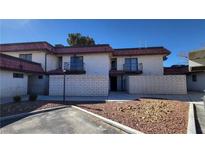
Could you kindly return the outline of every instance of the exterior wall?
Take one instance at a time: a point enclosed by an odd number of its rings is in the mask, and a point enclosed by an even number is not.
[[[109,87],[109,79],[107,76],[91,75],[66,75],[66,79],[65,86],[66,86],[65,90],[66,96],[106,96],[108,95]],[[57,95],[59,96],[63,96],[63,75],[50,75],[49,78],[49,95],[53,95],[53,96]]]
[[[191,67],[204,66],[205,66],[205,58],[203,58],[199,59],[189,60],[189,69],[191,72]]]
[[[12,97],[16,95],[27,95],[27,88],[28,78],[27,74],[24,74],[24,78],[13,78],[13,74],[14,72],[10,71],[8,71],[0,70],[0,98],[8,97]],[[17,72],[15,72],[15,73],[19,73]]]
[[[143,65],[143,74],[141,75],[163,75],[163,56],[161,55],[149,55],[145,56],[139,56],[123,57],[117,57],[117,70],[123,70],[123,65],[125,62],[125,58],[138,58],[138,63],[142,63]]]
[[[80,54],[76,56],[83,56],[83,60],[87,76],[88,75],[98,75],[109,76],[110,64],[110,59],[109,54],[86,54],[80,55]],[[64,62],[70,62],[70,55],[64,55],[63,58],[63,65],[62,65],[64,68]]]
[[[186,76],[184,75],[168,75],[164,76],[129,76],[128,79],[128,92],[131,94],[185,94],[187,93],[186,80]]]
[[[21,52],[19,51],[17,52],[1,52],[4,54],[12,56],[19,58],[19,55],[22,54],[32,54],[32,61],[34,62],[41,63],[42,68],[45,70],[45,52],[41,51],[43,52],[37,51],[25,51],[27,52],[23,51]]]
[[[58,68],[58,57],[55,55],[48,54],[47,57],[47,71],[53,70]]]
[[[46,95],[48,94],[48,76],[44,75],[42,79],[37,78],[40,76],[36,75],[29,75],[28,78],[28,93],[31,94]]]
[[[202,73],[193,73],[189,75],[187,75],[187,84],[188,90],[193,91],[198,91],[205,92],[205,72],[200,72]],[[193,82],[195,81],[192,81],[192,75],[195,74],[197,78],[197,81]]]

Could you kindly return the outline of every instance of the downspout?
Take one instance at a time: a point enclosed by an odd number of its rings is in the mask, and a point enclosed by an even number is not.
[[[45,72],[47,72],[47,57],[48,53],[46,51],[45,58]]]
[[[47,58],[48,52],[46,52],[45,57],[45,76],[48,80],[47,83],[48,81],[46,88],[45,94],[48,95],[49,93],[49,78],[47,74]]]

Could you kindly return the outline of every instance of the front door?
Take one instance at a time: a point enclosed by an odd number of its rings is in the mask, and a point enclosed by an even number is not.
[[[110,89],[111,87],[111,91],[117,91],[117,77],[113,76],[114,77],[110,77],[110,87],[111,85]]]

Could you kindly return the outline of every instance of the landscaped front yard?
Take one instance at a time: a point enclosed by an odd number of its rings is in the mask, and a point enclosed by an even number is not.
[[[130,127],[143,132],[146,133],[187,133],[188,117],[189,104],[177,101],[166,100],[154,99],[139,99],[141,100],[127,102],[123,103],[115,103],[93,104],[87,104],[77,105],[80,107],[97,114]]]
[[[104,117],[112,120],[145,133],[187,133],[188,118],[189,104],[178,101],[165,100],[157,99],[142,99],[123,103],[115,102],[111,103],[89,104],[84,104],[85,102],[78,105],[80,107],[87,110],[100,115]],[[54,101],[36,101],[32,102],[28,101],[28,102],[13,103],[5,104],[0,105],[0,117],[7,116],[22,113],[34,111],[51,108],[67,105],[62,102]],[[70,105],[71,103],[66,102]]]

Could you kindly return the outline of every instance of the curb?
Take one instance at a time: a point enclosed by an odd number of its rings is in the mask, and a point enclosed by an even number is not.
[[[196,134],[196,130],[195,121],[194,112],[193,105],[190,101],[189,108],[188,119],[187,134]]]
[[[138,131],[134,129],[119,123],[103,117],[101,116],[86,110],[76,106],[72,105],[71,107],[72,107],[79,110],[89,114],[99,119],[100,119],[106,123],[118,128],[126,132],[126,133],[133,134],[145,134],[142,132]]]
[[[65,106],[53,107],[55,108],[50,108],[39,110],[28,112],[18,114],[14,115],[7,116],[1,117],[0,118],[0,122],[6,120],[15,118],[20,117],[22,117],[28,115],[32,115],[44,112],[46,112],[59,109],[65,108],[68,106],[63,105]]]

